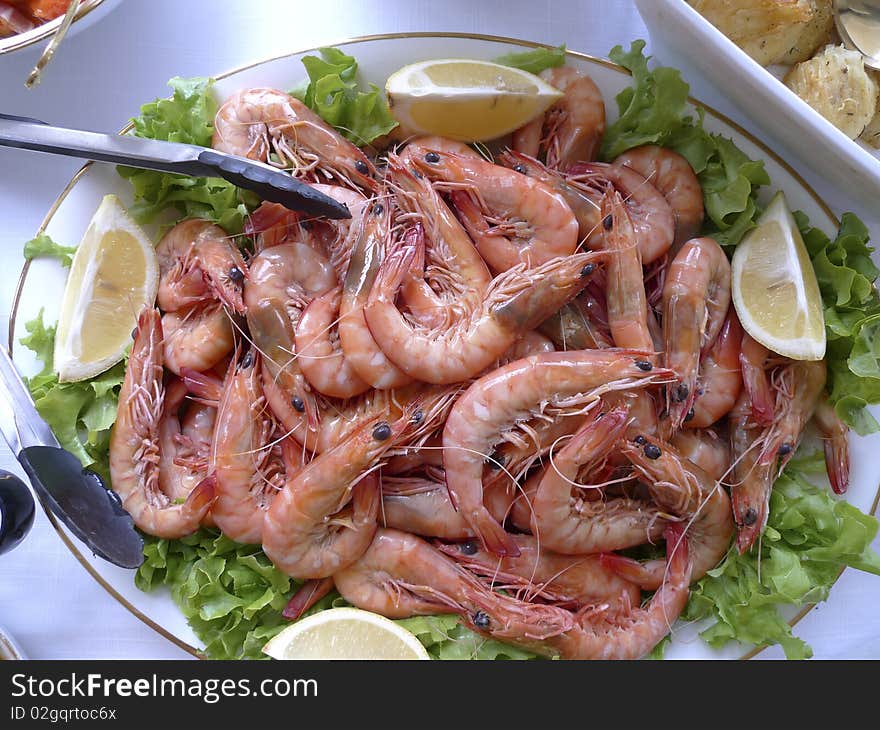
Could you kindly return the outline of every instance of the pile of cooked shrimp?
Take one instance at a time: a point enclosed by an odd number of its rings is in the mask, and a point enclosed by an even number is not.
[[[565,94],[546,114],[521,129],[492,161],[462,143],[434,137],[397,140],[380,154],[365,154],[290,95],[266,87],[240,91],[218,110],[213,143],[220,150],[277,164],[349,207],[350,221],[310,219],[266,202],[248,217],[246,250],[209,221],[188,219],[171,228],[157,246],[161,277],[156,306],[140,314],[109,449],[112,485],[143,532],[174,539],[209,524],[236,542],[259,544],[276,567],[303,583],[284,615],[295,618],[334,588],[353,605],[395,618],[452,612],[479,634],[567,658],[636,658],[648,652],[665,636],[687,602],[690,586],[723,558],[735,533],[738,550],[749,550],[766,525],[771,486],[814,416],[825,441],[832,485],[841,492],[848,482],[847,431],[824,399],[825,363],[792,361],[768,351],[743,333],[731,303],[731,271],[726,254],[712,238],[698,236],[704,215],[701,186],[685,158],[654,145],[632,149],[610,164],[594,162],[606,126],[603,99],[590,77],[566,66],[542,74]],[[665,558],[640,562],[615,552],[665,540]]]
[[[0,38],[11,36],[29,31],[45,23],[64,15],[70,4],[70,0],[0,0]]]

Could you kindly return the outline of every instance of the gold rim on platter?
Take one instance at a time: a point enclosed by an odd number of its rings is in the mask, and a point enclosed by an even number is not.
[[[318,51],[320,47],[335,46],[349,46],[372,41],[420,38],[452,38],[487,41],[531,48],[552,48],[547,44],[508,37],[483,34],[427,32],[406,32],[359,36],[313,47],[282,53],[237,67],[212,78],[220,80],[276,60]],[[40,502],[51,524],[67,547],[91,576],[118,602],[141,621],[178,647],[199,659],[206,658],[203,652],[182,640],[144,614],[111,586],[87,559],[58,523],[51,511]],[[784,169],[807,193],[835,225],[839,225],[839,220],[825,202],[797,171],[763,142],[726,115],[690,96],[688,102],[728,126],[755,145]],[[15,325],[19,303],[31,261],[26,261],[21,270],[14,294],[8,332],[8,348],[11,356],[13,350]],[[36,235],[42,234],[69,193],[93,163],[87,163],[71,179],[53,203],[40,225]],[[631,76],[628,70],[609,60],[566,49],[566,55]],[[792,627],[805,617],[817,604],[807,604],[788,622]],[[766,647],[755,647],[739,658],[745,660],[758,656]],[[880,503],[880,484],[870,510],[873,515]],[[118,132],[125,135],[133,126],[130,122]]]
[[[63,15],[40,25],[31,30],[8,37],[0,40],[0,56],[13,52],[50,38],[59,27],[63,19]],[[82,19],[102,4],[105,0],[82,0],[80,7],[73,20],[74,24]]]

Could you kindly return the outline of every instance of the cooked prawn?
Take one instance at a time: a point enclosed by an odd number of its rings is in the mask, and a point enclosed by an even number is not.
[[[334,574],[335,585],[343,598],[357,607],[397,619],[421,615],[458,614],[469,628],[502,640],[511,640],[546,653],[547,649],[539,643],[551,636],[557,636],[574,626],[574,616],[568,611],[552,606],[525,603],[492,591],[469,572],[421,538],[396,530],[380,528],[365,554],[351,566]]]
[[[552,260],[539,267],[528,269],[519,266],[498,276],[491,284],[479,306],[449,329],[437,331],[408,322],[395,303],[397,293],[415,255],[412,247],[403,245],[383,262],[364,311],[373,338],[388,358],[410,376],[430,383],[451,383],[463,381],[479,373],[505,352],[522,333],[532,329],[571,298],[583,287],[601,255],[590,253]]]
[[[613,611],[627,610],[640,604],[640,592],[637,586],[622,579],[613,571],[602,565],[599,556],[587,555],[561,555],[548,550],[537,538],[527,535],[512,536],[519,548],[519,555],[500,558],[484,550],[476,539],[452,544],[437,543],[438,549],[469,570],[489,580],[493,588],[504,588],[518,598],[529,600],[538,597],[575,608],[605,604]]]
[[[704,209],[702,188],[693,169],[687,159],[671,149],[654,145],[645,145],[631,149],[615,158],[613,165],[618,166],[625,166],[638,172],[661,192],[671,207],[675,221],[675,233],[672,254],[676,253],[678,247],[699,234],[704,216]]]
[[[169,230],[155,247],[161,276],[156,302],[163,311],[169,312],[207,303],[216,298],[235,313],[243,313],[242,284],[248,276],[248,270],[240,253],[222,228],[206,220],[194,218],[182,221]]]
[[[539,354],[508,364],[475,381],[455,403],[446,421],[443,440],[447,485],[456,505],[488,550],[499,555],[516,555],[516,546],[483,505],[482,471],[485,457],[492,454],[502,432],[517,422],[524,422],[550,406],[573,400],[586,405],[597,402],[604,393],[646,387],[670,375],[669,371],[653,368],[639,352],[607,350]]]
[[[165,397],[162,362],[162,327],[159,311],[148,307],[139,315],[137,331],[120,393],[116,421],[112,429],[109,447],[109,464],[112,488],[120,496],[123,506],[138,527],[149,534],[168,539],[179,538],[195,531],[210,508],[214,497],[213,488],[209,481],[203,480],[190,492],[183,503],[177,503],[159,488],[160,445],[159,432]]]
[[[665,348],[665,365],[676,372],[680,381],[668,390],[668,408],[672,430],[680,429],[694,403],[699,366],[700,354],[714,342],[727,316],[731,295],[731,273],[729,261],[720,246],[710,237],[689,240],[681,249],[669,266],[663,290],[663,332]]]
[[[222,105],[215,116],[212,147],[227,153],[274,164],[290,169],[295,176],[325,177],[353,187],[374,190],[377,185],[374,166],[361,150],[343,137],[303,103],[286,93],[270,88],[253,88],[237,92]],[[274,153],[279,160],[275,164],[269,155]]]
[[[650,504],[625,497],[591,500],[573,497],[573,492],[579,472],[586,466],[588,473],[606,460],[614,444],[622,437],[628,426],[628,410],[617,407],[606,413],[589,416],[579,431],[553,455],[544,470],[532,500],[531,531],[548,548],[567,555],[578,555],[626,548],[659,538],[664,527],[658,510]],[[583,491],[590,491],[588,484]]]
[[[589,76],[571,67],[564,66],[544,70],[539,75],[551,85],[563,92],[563,96],[542,115],[513,133],[512,148],[536,158],[544,150],[548,167],[555,169],[561,169],[573,163],[596,159],[605,129],[606,122],[604,101],[600,90]]]
[[[487,161],[431,150],[422,156],[413,158],[413,163],[419,171],[446,188],[455,190],[454,205],[482,257],[496,273],[505,271],[521,263],[536,267],[556,257],[569,255],[574,252],[578,242],[578,225],[573,213],[563,197],[538,181]]]

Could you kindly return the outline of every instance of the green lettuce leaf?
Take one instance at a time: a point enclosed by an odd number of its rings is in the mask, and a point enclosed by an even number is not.
[[[880,402],[880,298],[875,287],[875,282],[880,272],[871,259],[872,248],[868,245],[869,233],[865,225],[852,213],[844,213],[836,238],[832,240],[822,231],[810,226],[808,218],[800,211],[795,216],[813,265],[823,300],[827,339],[826,361],[830,399],[839,417],[858,433],[863,435],[879,430],[880,426],[866,409],[867,405]]]
[[[152,591],[163,585],[170,588],[171,595],[204,645],[207,656],[217,659],[266,659],[261,650],[264,643],[287,625],[281,614],[295,587],[293,582],[274,567],[258,546],[240,545],[214,531],[204,529],[185,538],[171,541],[145,536],[145,561],[135,574],[135,584],[142,591]]]
[[[359,89],[357,79],[357,64],[356,59],[335,48],[320,48],[320,56],[306,56],[301,60],[307,71],[309,80],[290,92],[356,145],[362,146],[391,131],[398,124],[391,113],[383,90],[373,84],[369,84],[369,92]]]
[[[252,192],[242,190],[221,178],[199,178],[124,167],[117,167],[119,174],[133,185],[135,201],[130,213],[141,223],[153,222],[168,209],[174,209],[178,218],[199,217],[213,221],[232,234],[241,233],[246,214],[260,202]],[[175,77],[168,82],[174,93],[170,99],[158,99],[141,107],[141,114],[133,119],[135,135],[142,137],[210,147],[213,133],[213,121],[218,107],[212,91],[213,80],[205,78],[186,79]]]
[[[125,362],[121,362],[93,379],[74,383],[60,383],[53,368],[55,326],[45,326],[42,309],[37,318],[25,324],[28,335],[20,339],[22,344],[30,349],[43,364],[42,372],[25,380],[37,410],[52,429],[62,447],[74,454],[85,465],[109,480],[109,443],[110,429],[115,421],[119,392],[125,375]]]
[[[135,574],[135,584],[142,591],[149,592],[165,586],[203,644],[208,657],[214,659],[266,659],[261,650],[264,644],[289,624],[280,614],[299,584],[276,569],[258,546],[237,544],[213,530],[204,529],[180,540],[165,540],[145,535],[145,561]],[[529,652],[481,637],[461,625],[457,616],[426,616],[398,621],[401,625],[414,633],[434,659],[531,659],[537,657]],[[335,592],[320,600],[306,615],[330,608],[350,605]]]
[[[776,482],[771,497],[768,525],[760,544],[742,556],[733,548],[721,563],[694,587],[683,618],[690,620],[712,618],[716,622],[700,634],[712,647],[720,647],[734,640],[759,646],[779,644],[789,659],[809,658],[813,652],[803,641],[793,635],[791,626],[778,610],[780,605],[801,606],[825,600],[843,567],[847,566],[880,575],[880,557],[869,547],[878,530],[878,521],[843,501],[835,500],[827,488],[814,486],[795,466],[802,466],[812,474],[820,457],[811,455],[791,464]]]
[[[633,75],[633,85],[620,92],[616,99],[620,114],[619,118],[607,128],[600,153],[602,159],[610,161],[627,150],[644,144],[653,144],[669,147],[685,157],[694,169],[703,189],[706,216],[705,233],[714,237],[724,246],[734,246],[753,225],[759,210],[756,200],[758,187],[771,183],[761,161],[750,160],[730,139],[707,132],[703,127],[703,112],[699,109],[695,118],[687,114],[689,87],[678,70],[665,67],[648,68],[648,59],[643,53],[645,42],[640,40],[632,43],[629,52],[617,46],[609,54],[612,60],[628,69]]]
[[[566,60],[566,46],[563,44],[554,48],[538,48],[528,51],[505,54],[492,59],[495,63],[516,68],[530,73],[537,74],[546,69],[563,66]]]
[[[68,267],[71,265],[73,256],[77,247],[68,247],[58,244],[49,236],[45,234],[41,234],[25,243],[24,248],[23,255],[26,260],[31,260],[38,257],[48,257],[57,258],[64,267]]]

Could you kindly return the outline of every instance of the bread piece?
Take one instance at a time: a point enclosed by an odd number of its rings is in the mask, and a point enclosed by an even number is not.
[[[829,45],[813,58],[795,65],[784,79],[785,84],[817,111],[852,139],[859,136],[874,116],[877,108],[878,90],[877,84],[865,70],[861,54],[848,50],[843,46]]]
[[[760,64],[765,66],[778,63],[802,43],[801,38],[811,24],[816,21],[820,5],[825,6],[825,0],[689,0],[690,4],[710,22]]]

